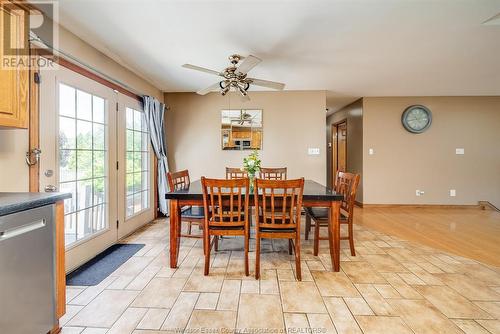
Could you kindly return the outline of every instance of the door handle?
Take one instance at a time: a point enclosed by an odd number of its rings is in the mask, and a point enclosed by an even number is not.
[[[46,192],[55,192],[57,191],[57,187],[54,185],[47,185],[47,187],[46,185],[44,189],[45,191]]]
[[[28,166],[32,166],[38,163],[40,159],[40,155],[42,152],[39,148],[35,148],[27,152],[26,153],[26,157],[25,159]],[[34,162],[31,158],[31,157],[33,154],[35,158]]]
[[[22,226],[9,229],[2,231],[0,231],[0,241],[1,241],[17,236],[33,231],[46,226],[46,223],[44,219],[42,219],[37,221],[23,225]]]

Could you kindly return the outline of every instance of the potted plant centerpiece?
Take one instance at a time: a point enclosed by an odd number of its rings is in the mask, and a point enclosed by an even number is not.
[[[243,169],[247,172],[250,183],[250,191],[253,192],[254,181],[256,172],[260,171],[260,167],[261,161],[259,158],[257,149],[256,151],[255,149],[249,156],[244,158],[243,161]]]

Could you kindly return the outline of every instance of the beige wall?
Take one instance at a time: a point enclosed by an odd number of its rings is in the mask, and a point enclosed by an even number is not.
[[[117,80],[128,86],[138,94],[145,94],[154,96],[163,102],[163,94],[161,90],[157,88],[147,80],[139,76],[116,61],[110,58],[93,47],[72,33],[60,26],[59,31],[59,49],[65,53],[74,57],[80,61]]]
[[[211,93],[205,96],[201,96],[194,93],[165,93],[165,100],[170,109],[166,115],[167,146],[170,170],[189,169],[192,180],[204,176],[223,178],[226,166],[241,166],[243,159],[250,151],[225,151],[221,150],[220,117],[221,109],[238,108],[263,109],[263,148],[260,152],[263,166],[276,167],[287,166],[289,170],[289,178],[304,177],[325,184],[325,165],[326,161],[324,131],[326,95],[324,91],[287,91],[283,92],[250,92],[251,102],[241,103],[236,95],[231,94],[230,107],[228,95],[224,97],[217,93]],[[320,156],[310,156],[306,153],[309,147],[320,148]]]
[[[327,144],[332,142],[332,124],[345,120],[347,121],[347,171],[354,173],[361,174],[361,180],[357,192],[356,201],[363,203],[363,137],[363,103],[361,98],[331,115],[326,120]],[[328,185],[332,185],[332,174],[333,176],[332,161],[333,145],[329,145],[327,152],[327,161],[326,165],[327,181]]]
[[[363,168],[364,204],[447,204],[472,205],[481,200],[489,201],[500,207],[500,97],[417,97],[389,98],[364,98],[363,103]],[[411,134],[401,126],[401,115],[404,109],[412,104],[422,104],[431,109],[433,117],[432,126],[423,134]],[[455,148],[465,148],[465,155],[455,155]],[[426,191],[422,197],[415,196],[416,189]],[[456,189],[456,197],[449,197],[449,189]],[[368,155],[368,148],[374,148],[374,155]]]
[[[28,139],[28,130],[22,129],[0,129],[0,192],[20,192],[29,190],[29,169],[25,161],[25,153],[28,149],[29,144]]]
[[[154,96],[163,101],[163,95],[161,91],[143,79],[139,77],[118,63],[106,56],[62,27],[59,31],[59,49],[60,49],[89,65],[118,80],[129,86],[138,92]],[[0,128],[0,191],[29,191],[29,170],[25,162],[25,154],[29,146],[27,130],[19,129],[5,130]],[[42,118],[45,110],[40,110]]]

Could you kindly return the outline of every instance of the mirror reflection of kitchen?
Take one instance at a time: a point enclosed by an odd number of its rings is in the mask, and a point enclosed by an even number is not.
[[[238,109],[233,109],[229,110],[221,110],[221,132],[222,150],[258,150],[262,148],[262,110]]]

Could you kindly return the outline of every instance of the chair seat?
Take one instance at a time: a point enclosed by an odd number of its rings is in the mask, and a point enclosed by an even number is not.
[[[244,230],[244,226],[210,226],[209,229],[212,230]]]
[[[183,208],[181,211],[181,218],[194,219],[203,219],[204,217],[204,208],[201,206],[190,206]]]
[[[329,208],[321,207],[306,207],[305,210],[308,215],[315,220],[327,220],[329,215]],[[348,218],[344,215],[341,212],[341,216],[340,219],[343,220],[347,220]]]

